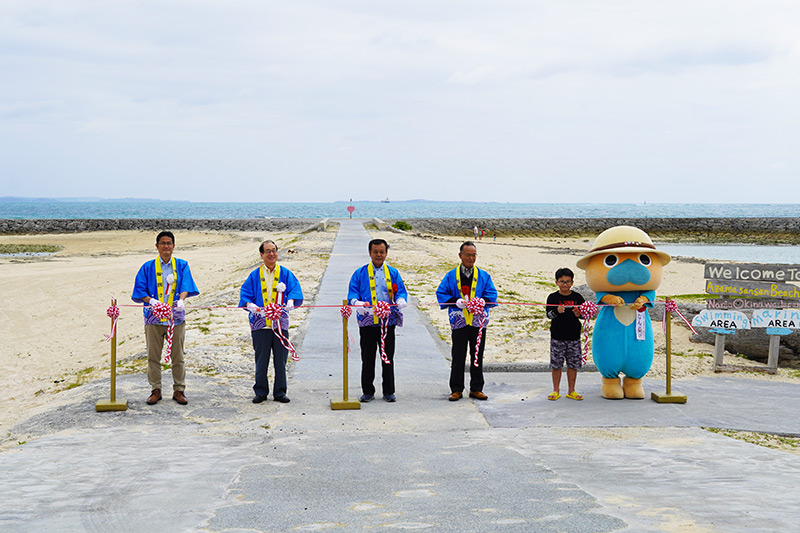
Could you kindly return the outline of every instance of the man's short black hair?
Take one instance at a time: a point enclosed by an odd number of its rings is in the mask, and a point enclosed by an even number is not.
[[[274,245],[276,249],[276,253],[278,251],[278,247],[276,243],[274,241],[270,240],[265,240],[260,244],[259,249],[259,253],[262,254],[264,253],[264,245],[268,243],[270,243]]]
[[[470,241],[465,241],[465,242],[461,244],[459,251],[460,253],[463,252],[463,248],[466,246],[472,246],[472,247],[477,249],[477,248],[474,242]]]
[[[572,270],[568,268],[564,267],[565,268],[560,268],[556,271],[555,276],[556,281],[562,277],[566,276],[574,280],[574,274]]]
[[[369,241],[368,250],[368,251],[372,251],[373,246],[381,245],[381,244],[385,246],[387,253],[389,249],[389,245],[387,241],[383,239],[374,239]]]
[[[162,231],[157,235],[156,239],[156,243],[157,245],[160,241],[162,237],[168,237],[173,240],[172,241],[173,245],[175,244],[175,238],[172,232],[170,231]]]

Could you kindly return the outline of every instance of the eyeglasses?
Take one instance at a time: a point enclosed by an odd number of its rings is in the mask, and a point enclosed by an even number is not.
[[[568,280],[564,281],[560,280],[557,280],[557,284],[564,285],[568,285],[573,283],[573,280]]]
[[[463,256],[470,258],[475,258],[477,257],[477,253],[462,253]]]
[[[276,254],[278,253],[277,249],[267,249],[262,253],[267,254]]]
[[[157,245],[160,246],[165,246],[169,247],[170,246],[174,246],[174,243],[172,242],[158,242]]]

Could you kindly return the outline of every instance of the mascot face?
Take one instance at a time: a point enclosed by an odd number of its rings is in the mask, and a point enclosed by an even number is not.
[[[577,266],[585,270],[587,283],[594,292],[615,292],[656,290],[661,284],[663,267],[670,261],[669,255],[656,249],[647,233],[638,228],[630,226],[616,226],[606,230],[597,237],[590,252],[578,261]]]
[[[599,254],[592,257],[586,267],[586,282],[593,291],[614,292],[645,290],[654,290],[661,285],[663,267],[661,259],[656,253],[615,253]]]

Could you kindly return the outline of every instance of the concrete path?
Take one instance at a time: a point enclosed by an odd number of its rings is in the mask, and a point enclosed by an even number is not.
[[[412,305],[406,309],[406,326],[397,330],[396,374],[398,402],[390,404],[378,399],[352,411],[331,411],[328,400],[341,398],[342,325],[337,306],[313,311],[289,388],[290,404],[251,404],[247,384],[190,375],[190,410],[168,401],[151,408],[136,400],[127,412],[97,414],[91,410],[106,382],[74,389],[74,402],[57,412],[42,413],[27,423],[30,429],[44,425],[54,431],[0,455],[0,531],[193,531],[380,530],[425,529],[432,531],[794,531],[800,517],[800,456],[751,445],[702,430],[700,425],[800,434],[796,414],[800,386],[722,377],[674,383],[674,388],[690,397],[687,405],[659,405],[648,400],[608,402],[599,398],[599,375],[581,372],[578,383],[587,400],[548,402],[549,373],[487,373],[488,402],[448,402],[446,348]],[[343,220],[316,302],[340,305],[352,270],[367,262],[368,235],[358,221]],[[350,397],[360,395],[358,349],[350,355]],[[141,390],[141,376],[122,376],[121,395]],[[646,390],[663,390],[663,384],[650,380]],[[350,319],[351,334],[357,342],[358,330]]]

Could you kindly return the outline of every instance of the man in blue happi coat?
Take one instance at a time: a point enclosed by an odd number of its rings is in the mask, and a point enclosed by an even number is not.
[[[287,268],[278,263],[278,246],[271,240],[265,240],[258,249],[264,264],[252,271],[240,289],[239,307],[247,307],[255,356],[255,378],[253,403],[260,403],[266,400],[269,394],[268,371],[271,351],[273,355],[274,378],[273,389],[273,400],[283,403],[290,403],[287,393],[286,364],[289,349],[283,343],[288,344],[288,336],[289,324],[288,311],[303,305],[303,295],[301,287],[295,275]],[[278,324],[273,324],[271,320],[266,319],[263,309],[266,305],[277,304],[283,306]]]
[[[486,342],[486,330],[484,329],[477,355],[475,355],[478,332],[489,323],[488,309],[496,306],[497,294],[490,275],[475,266],[477,255],[476,246],[472,241],[466,241],[461,245],[459,255],[461,264],[446,274],[437,289],[436,296],[441,309],[447,309],[452,332],[451,371],[449,384],[451,392],[449,401],[458,401],[462,396],[465,385],[464,368],[468,347],[470,355],[470,397],[480,400],[487,400],[487,396],[483,391],[484,382],[482,366],[484,349]],[[482,297],[486,303],[483,318],[474,315],[465,308],[468,300]],[[477,356],[477,364],[473,364]]]
[[[161,400],[161,356],[164,342],[168,332],[168,321],[157,318],[152,312],[152,305],[159,301],[168,305],[172,308],[174,328],[171,357],[172,361],[173,399],[181,405],[186,405],[185,386],[184,343],[185,329],[185,299],[199,294],[187,262],[173,257],[175,242],[173,232],[163,231],[156,236],[156,247],[159,257],[144,264],[137,273],[131,298],[134,302],[145,304],[143,309],[148,360],[148,380],[152,391],[146,402],[151,406]]]
[[[398,270],[385,263],[389,247],[388,243],[382,239],[374,239],[369,242],[368,248],[371,262],[355,271],[350,280],[348,294],[349,304],[356,307],[356,314],[359,327],[362,367],[361,376],[362,395],[359,400],[366,403],[372,400],[376,391],[374,383],[376,354],[381,342],[381,329],[380,320],[373,312],[376,303],[380,301],[390,303],[391,312],[387,323],[385,341],[385,352],[388,363],[381,360],[382,372],[382,391],[384,400],[388,402],[396,402],[394,374],[395,328],[403,323],[402,309],[406,307],[408,294]]]

